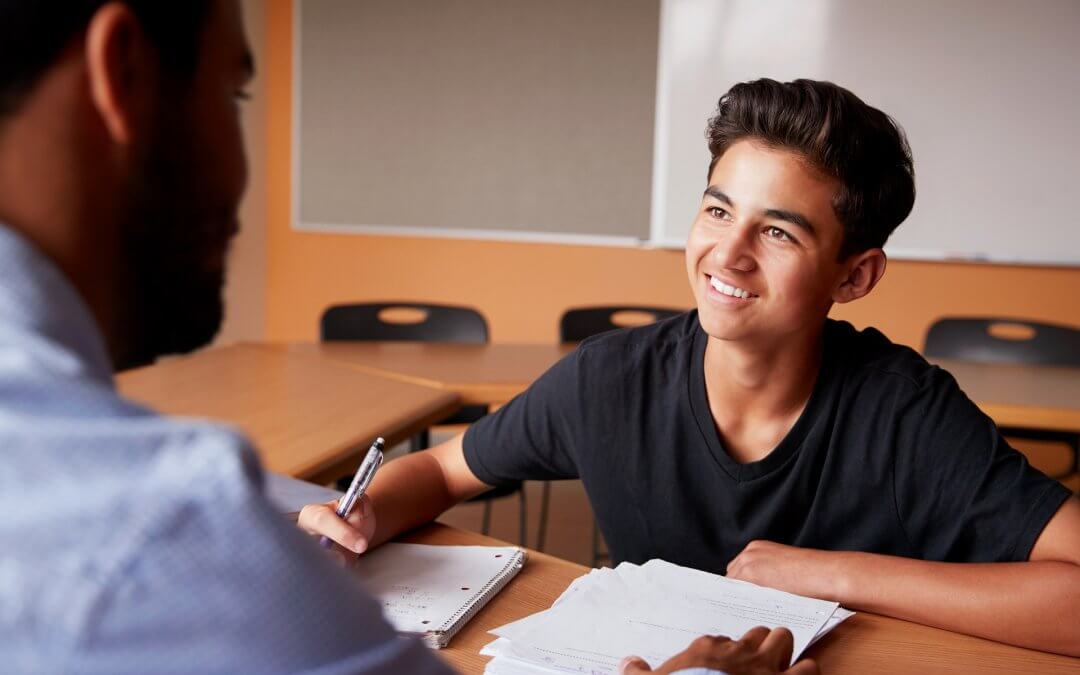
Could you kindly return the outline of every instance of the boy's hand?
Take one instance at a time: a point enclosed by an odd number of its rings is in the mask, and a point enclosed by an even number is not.
[[[343,520],[336,515],[337,501],[306,505],[301,511],[298,518],[297,525],[312,535],[326,536],[338,545],[334,549],[343,562],[355,559],[355,555],[366,551],[375,532],[375,515],[369,498],[365,494],[357,503],[347,519]]]
[[[792,675],[817,675],[820,671],[813,661],[803,660],[788,669],[793,647],[793,637],[787,629],[781,628],[770,630],[764,627],[757,627],[747,631],[737,642],[722,636],[705,636],[695,639],[686,650],[676,655],[654,670],[643,660],[638,657],[627,657],[620,665],[620,675],[669,674],[692,668],[706,668],[722,671],[730,675],[775,675],[783,672]]]
[[[843,602],[848,559],[845,553],[796,547],[763,540],[751,541],[729,564],[726,576],[732,578],[797,594],[822,599]]]

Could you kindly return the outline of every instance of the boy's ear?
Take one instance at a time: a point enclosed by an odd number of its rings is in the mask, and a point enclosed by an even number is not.
[[[847,273],[833,293],[832,300],[837,303],[847,303],[865,296],[873,289],[884,274],[887,262],[887,256],[881,248],[874,248],[854,255],[844,263]]]
[[[137,18],[126,4],[118,2],[108,2],[95,13],[87,27],[84,48],[88,83],[91,102],[110,138],[119,145],[129,145],[142,131],[149,118],[154,94],[154,55]]]

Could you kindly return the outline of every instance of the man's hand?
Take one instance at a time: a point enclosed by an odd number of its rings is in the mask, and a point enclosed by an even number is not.
[[[845,597],[844,589],[848,575],[848,558],[845,553],[803,548],[759,540],[750,542],[727,566],[727,577],[810,597],[843,602]]]
[[[764,627],[757,627],[747,631],[737,642],[722,636],[705,636],[695,639],[686,650],[673,657],[654,670],[643,660],[638,657],[627,657],[620,665],[620,675],[642,675],[647,673],[668,674],[691,668],[707,668],[721,671],[730,675],[775,675],[779,673],[787,673],[791,675],[818,675],[819,669],[813,661],[803,660],[788,669],[793,647],[793,636],[787,629],[781,628],[770,630]]]
[[[356,504],[347,519],[341,519],[336,515],[337,501],[307,505],[301,510],[297,522],[300,527],[311,534],[325,536],[337,543],[332,552],[343,564],[355,559],[355,555],[366,551],[375,532],[376,520],[370,500],[365,494]]]

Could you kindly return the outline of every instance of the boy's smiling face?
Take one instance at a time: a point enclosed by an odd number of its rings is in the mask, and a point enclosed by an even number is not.
[[[713,169],[686,246],[687,270],[704,330],[715,339],[752,342],[762,346],[775,345],[786,338],[818,331],[833,302],[846,299],[836,292],[848,276],[853,260],[837,261],[844,233],[832,205],[840,183],[816,170],[798,154],[782,149],[771,148],[753,140],[741,140],[728,147]]]

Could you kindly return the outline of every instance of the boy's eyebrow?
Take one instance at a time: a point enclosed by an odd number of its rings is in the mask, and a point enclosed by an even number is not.
[[[812,223],[804,216],[797,212],[775,209],[769,209],[764,212],[767,217],[785,221],[790,223],[798,227],[811,236],[816,238],[816,230]]]
[[[792,224],[801,229],[811,236],[816,237],[816,229],[809,219],[800,213],[792,211],[780,209],[767,209],[764,213],[766,217],[784,221]],[[709,186],[704,190],[704,195],[715,199],[730,206],[735,206],[733,200],[719,188],[715,186]]]
[[[721,190],[718,187],[709,185],[704,192],[704,195],[712,197],[730,206],[734,206],[733,201]]]

